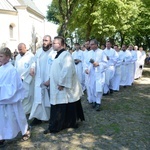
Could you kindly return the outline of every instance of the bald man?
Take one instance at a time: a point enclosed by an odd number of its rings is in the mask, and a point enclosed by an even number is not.
[[[19,54],[17,55],[15,63],[15,67],[17,70],[22,80],[24,89],[25,89],[25,97],[22,102],[25,113],[26,114],[30,114],[31,109],[33,101],[33,78],[30,74],[30,71],[31,65],[33,62],[34,55],[31,53],[33,52],[27,51],[26,45],[24,43],[20,43],[18,46],[18,50]]]

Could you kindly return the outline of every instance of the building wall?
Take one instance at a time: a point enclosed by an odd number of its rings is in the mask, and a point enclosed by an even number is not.
[[[5,46],[9,47],[12,51],[14,51],[18,42],[18,16],[16,15],[4,14],[0,14],[0,46],[4,45]],[[10,37],[10,30],[9,28],[11,24],[13,27],[13,37]]]
[[[19,23],[18,30],[19,34],[18,37],[19,41],[18,39],[19,44],[21,42],[27,43],[26,44],[28,48],[29,48],[34,42],[35,35],[38,39],[38,42],[41,42],[41,39],[44,35],[44,20],[37,17],[29,12],[28,12],[25,10],[20,9],[19,11],[18,9],[18,25]]]
[[[38,17],[39,16],[35,13],[37,12],[28,11],[27,6],[22,6],[24,7],[20,7],[16,8],[16,12],[14,11],[10,11],[8,10],[7,12],[3,10],[0,9],[0,47],[5,46],[9,47],[10,48],[12,52],[14,52],[20,42],[21,42],[25,43],[28,49],[32,47],[36,48],[35,47],[35,37],[39,38],[38,39],[38,43],[36,43],[36,47],[39,46],[37,47],[41,46],[43,35],[44,37],[45,27],[45,23],[44,16],[42,16],[42,15]],[[11,30],[10,25],[13,27],[13,31]],[[13,37],[11,37],[12,35],[12,31],[13,33]]]

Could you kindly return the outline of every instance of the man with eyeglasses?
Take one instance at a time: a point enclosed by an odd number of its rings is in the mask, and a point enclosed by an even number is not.
[[[84,116],[83,112],[80,98],[82,95],[82,89],[80,84],[76,73],[74,61],[71,55],[64,47],[65,41],[63,37],[58,36],[54,38],[53,44],[53,48],[57,53],[57,54],[53,62],[51,67],[50,78],[50,96],[51,110],[51,114],[48,127],[49,128],[44,131],[44,134],[52,133],[56,133],[64,129],[69,128],[77,128],[78,126],[78,120],[84,121]]]
[[[42,48],[39,49],[35,55],[35,61],[32,65],[31,67],[30,74],[35,77],[34,95],[34,99],[29,119],[33,119],[33,120],[30,125],[32,126],[37,125],[42,123],[42,121],[48,121],[50,117],[50,107],[49,88],[48,90],[49,82],[49,78],[51,66],[52,62],[55,57],[56,53],[51,47],[51,38],[49,35],[45,35],[43,39],[43,43]]]
[[[88,54],[86,62],[85,62],[86,64],[84,69],[86,74],[87,74],[89,79],[88,81],[89,89],[88,93],[90,100],[89,98],[89,103],[92,103],[92,107],[98,111],[100,111],[101,101],[103,92],[103,88],[105,81],[105,70],[107,62],[107,59],[105,55],[104,55],[102,50],[98,48],[98,41],[95,39],[94,39],[90,41],[90,47],[91,49]]]

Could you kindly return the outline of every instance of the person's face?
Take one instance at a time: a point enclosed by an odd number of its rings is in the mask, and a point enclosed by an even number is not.
[[[26,52],[27,51],[25,45],[20,44],[19,46],[18,44],[18,50],[21,56],[23,56]]]
[[[118,53],[119,49],[117,46],[114,46],[114,48]]]
[[[107,49],[110,49],[111,48],[111,44],[112,43],[108,42],[106,44]]]
[[[61,49],[61,45],[59,41],[60,40],[54,39],[53,42],[53,48],[55,51],[59,51]]]
[[[87,49],[83,46],[81,46],[81,50],[84,51]]]
[[[141,47],[140,46],[139,51],[143,51],[143,48]]]
[[[8,62],[9,62],[10,57],[3,54],[0,54],[0,64],[3,65],[7,63]]]
[[[89,49],[90,47],[90,42],[88,40],[86,43],[85,41],[85,45],[84,43],[86,49]]]
[[[133,47],[131,46],[129,46],[129,50],[133,50]]]
[[[126,46],[124,44],[122,47],[123,52],[124,51],[126,50]]]
[[[101,49],[104,50],[105,48],[105,46],[103,45],[101,45]]]
[[[95,44],[92,40],[90,43],[90,49],[92,50],[96,50],[98,48],[97,44]]]
[[[78,50],[79,50],[80,46],[81,45],[75,45],[75,49]]]
[[[138,50],[138,47],[136,46],[134,46],[134,50]]]
[[[72,48],[70,51],[69,49],[70,54],[74,53],[73,52]]]
[[[43,39],[43,50],[46,51],[50,49],[51,45],[51,39],[49,37],[45,36]]]

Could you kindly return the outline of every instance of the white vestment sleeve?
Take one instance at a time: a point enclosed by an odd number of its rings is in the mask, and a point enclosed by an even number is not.
[[[22,83],[20,77],[19,79],[19,75],[18,74],[17,76],[15,71],[13,72],[11,72],[11,75],[9,79],[9,84],[8,82],[3,82],[5,83],[0,84],[0,104],[9,104],[14,103],[24,98],[24,91],[22,87]],[[8,80],[8,79],[4,79],[7,80]]]

